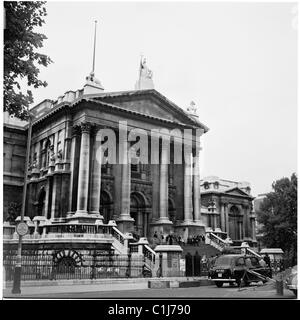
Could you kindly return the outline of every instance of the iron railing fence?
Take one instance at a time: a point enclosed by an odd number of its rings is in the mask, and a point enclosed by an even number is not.
[[[22,271],[21,280],[48,280],[79,279],[121,278],[127,278],[151,277],[152,273],[147,265],[143,256],[133,256],[130,254],[126,255],[81,255],[76,257],[68,256],[56,257],[48,255],[22,255]],[[3,265],[5,274],[5,281],[12,281],[14,276],[14,270],[16,262],[16,255],[11,255],[9,256],[5,256]]]

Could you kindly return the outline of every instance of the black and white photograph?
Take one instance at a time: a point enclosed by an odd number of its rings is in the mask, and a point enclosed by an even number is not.
[[[298,254],[297,204],[298,40],[298,2],[185,1],[2,1],[3,35],[3,110],[1,114],[2,130],[2,213],[1,294],[3,300],[106,300],[107,306],[101,311],[103,319],[186,316],[198,313],[189,300],[297,300]],[[151,301],[148,308],[136,302],[143,300]]]

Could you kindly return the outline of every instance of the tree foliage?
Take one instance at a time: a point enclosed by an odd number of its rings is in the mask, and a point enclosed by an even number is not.
[[[48,56],[37,52],[37,50],[43,46],[43,41],[47,38],[43,34],[35,32],[36,27],[40,27],[45,23],[44,18],[47,14],[45,6],[45,2],[37,1],[38,2],[4,1],[5,13],[4,46],[4,111],[8,111],[10,115],[16,116],[21,119],[26,119],[27,115],[27,108],[33,101],[32,92],[29,90],[25,93],[21,91],[20,79],[25,79],[29,87],[39,88],[47,86],[46,81],[41,81],[38,77],[40,71],[36,65],[48,66],[52,61]]]
[[[295,258],[297,250],[297,177],[294,172],[289,180],[289,178],[283,178],[272,183],[273,192],[268,193],[266,197],[263,201],[257,214],[258,222],[263,225],[262,230],[263,235],[262,238],[263,244],[267,247],[273,247],[282,248],[287,253]]]

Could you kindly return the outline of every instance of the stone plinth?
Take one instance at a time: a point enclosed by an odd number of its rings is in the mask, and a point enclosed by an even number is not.
[[[100,221],[98,220],[102,220],[102,216],[99,214],[89,214],[81,213],[77,213],[75,214],[64,219],[68,222],[77,223],[95,223]]]
[[[156,231],[159,238],[160,239],[161,239],[161,235],[163,235],[165,240],[168,235],[172,233],[173,233],[173,223],[168,219],[163,219],[161,218],[156,221],[152,223],[151,224],[151,229],[153,233],[152,237]]]
[[[178,245],[159,245],[155,247],[154,251],[158,254],[159,254],[159,260],[160,276],[164,277],[169,276],[180,276],[180,260],[183,249]]]
[[[123,233],[132,233],[134,230],[134,219],[132,218],[128,215],[120,215],[120,216],[116,221],[118,229]]]
[[[185,242],[186,243],[188,238],[191,237],[199,235],[205,235],[205,225],[200,222],[195,221],[194,223],[193,221],[187,222],[186,221],[176,226],[176,234],[182,238]]]

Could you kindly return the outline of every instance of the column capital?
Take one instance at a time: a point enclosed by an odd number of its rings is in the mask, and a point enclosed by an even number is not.
[[[92,124],[88,122],[81,122],[80,124],[81,132],[84,133],[90,133],[92,128]]]
[[[228,206],[229,205],[229,201],[226,199],[222,199],[221,197],[220,201],[221,205]]]

